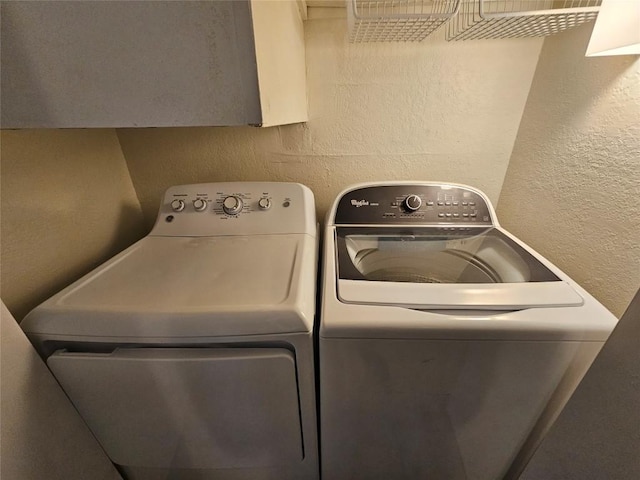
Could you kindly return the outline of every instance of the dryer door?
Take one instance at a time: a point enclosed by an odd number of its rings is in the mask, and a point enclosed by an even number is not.
[[[253,349],[245,348],[150,348],[128,349],[120,348],[109,354],[56,352],[46,362],[79,412],[114,463],[127,467],[180,468],[199,469],[264,467],[302,461],[303,451],[294,356],[289,350],[276,348]]]
[[[341,301],[348,303],[403,305],[415,308],[473,308],[514,309],[544,306],[581,305],[584,301],[575,291],[528,251],[496,228],[474,227],[466,228],[444,227],[371,228],[363,227],[358,228],[338,227],[336,235],[338,258],[338,295]]]

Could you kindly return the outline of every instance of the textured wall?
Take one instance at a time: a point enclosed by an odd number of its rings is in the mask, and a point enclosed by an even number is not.
[[[339,191],[351,183],[375,180],[406,179],[451,181],[478,186],[497,202],[543,39],[502,40],[486,42],[445,43],[443,30],[421,43],[393,44],[347,44],[345,9],[310,9],[305,31],[309,111],[310,121],[306,124],[265,129],[245,128],[158,129],[118,130],[118,135],[149,227],[155,216],[163,190],[173,184],[211,181],[244,180],[298,181],[307,185],[314,191],[321,217]]]
[[[24,131],[1,131],[0,159],[1,175],[1,234],[0,251],[2,299],[18,321],[32,308],[141,236],[143,232],[141,210],[114,130],[22,130]]]
[[[619,317],[624,311],[640,284],[640,91],[640,61],[637,56],[584,58],[592,26],[586,25],[545,40],[540,59],[523,116],[498,207],[498,215],[505,226],[559,266]]]

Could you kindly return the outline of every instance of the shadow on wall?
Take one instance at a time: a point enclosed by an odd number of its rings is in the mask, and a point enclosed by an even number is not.
[[[565,129],[581,129],[589,125],[584,120],[593,115],[598,115],[599,103],[606,102],[606,107],[613,109],[638,96],[637,84],[635,92],[616,92],[620,87],[617,80],[629,73],[630,70],[637,67],[638,57],[633,55],[596,57],[583,57],[593,27],[588,24],[545,40],[541,54],[545,61],[544,69],[538,69],[534,77],[533,84],[552,95],[556,102],[552,111],[553,120],[545,124],[550,137],[556,136]],[[546,103],[538,101],[539,107],[543,107]],[[562,71],[562,75],[554,74]],[[611,98],[617,99],[612,103]]]
[[[618,317],[634,295],[640,278],[640,258],[637,253],[640,242],[640,211],[623,207],[635,204],[638,190],[638,155],[640,151],[640,125],[637,120],[640,109],[640,60],[635,56],[588,58],[584,56],[592,26],[586,25],[545,39],[540,58],[509,163],[497,210],[502,224],[549,259],[585,288]]]
[[[128,205],[122,205],[116,228],[110,238],[96,255],[92,255],[90,259],[80,259],[76,258],[77,262],[62,265],[57,263],[45,272],[49,278],[46,282],[42,282],[37,288],[12,292],[11,285],[14,280],[14,275],[19,274],[20,270],[17,265],[7,265],[0,274],[0,278],[3,294],[3,301],[5,296],[7,307],[16,318],[20,320],[34,308],[76,280],[80,278],[124,249],[141,237],[142,225],[139,210]],[[54,249],[44,253],[51,258],[56,259],[56,251]],[[12,248],[12,245],[4,246],[2,250]],[[9,225],[7,229],[14,229],[15,225]],[[1,262],[5,267],[5,259]],[[7,231],[3,225],[2,231]],[[20,241],[14,237],[13,241]],[[3,235],[3,244],[5,240]]]

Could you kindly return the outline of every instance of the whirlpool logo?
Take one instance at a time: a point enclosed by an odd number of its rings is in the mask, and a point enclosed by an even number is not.
[[[351,201],[351,205],[357,207],[355,208],[359,208],[363,206],[377,206],[380,204],[376,203],[370,203],[369,201],[362,199],[364,200],[358,200],[352,199]]]

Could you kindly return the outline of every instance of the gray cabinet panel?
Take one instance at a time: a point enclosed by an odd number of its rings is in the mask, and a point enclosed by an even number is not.
[[[1,2],[2,109],[1,128],[45,128],[227,125],[262,124],[250,2],[246,1],[169,2],[165,1],[101,1],[97,2]]]

